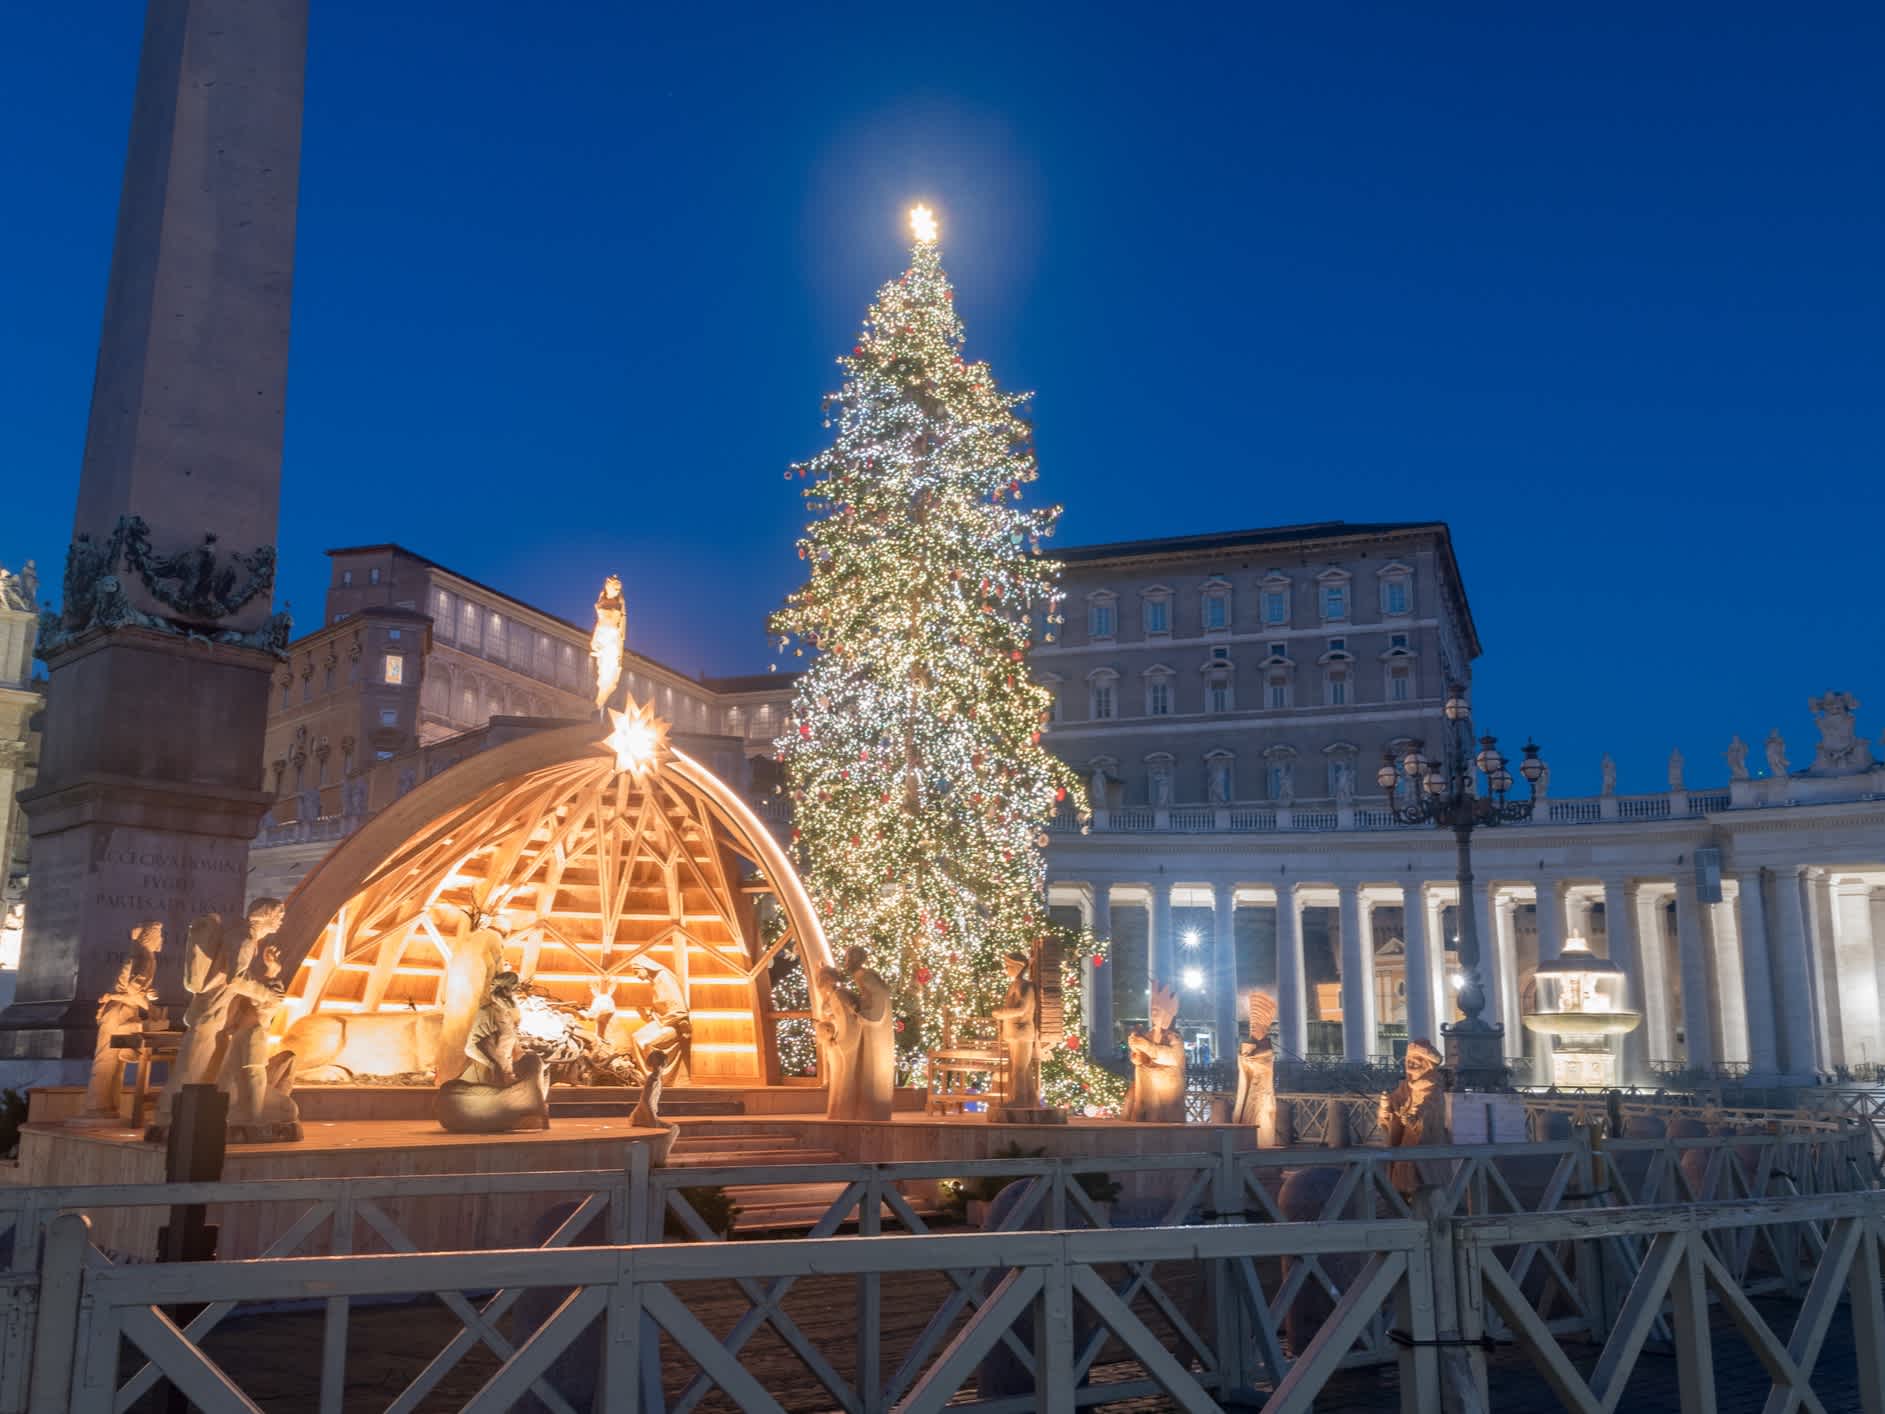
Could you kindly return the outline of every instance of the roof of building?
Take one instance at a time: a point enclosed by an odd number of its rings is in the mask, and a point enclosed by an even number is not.
[[[1424,532],[1436,537],[1458,599],[1470,659],[1480,655],[1481,646],[1446,522],[1440,521],[1355,523],[1335,520],[1282,526],[1053,548],[1052,557],[1067,565],[1092,564],[1190,553],[1305,546],[1320,542],[1377,538]]]
[[[786,690],[792,687],[799,675],[798,670],[726,676],[701,675],[699,681],[705,686],[720,693],[735,694]]]
[[[1336,520],[1254,529],[1124,541],[1085,546],[1053,547],[1052,556],[1065,564],[1154,555],[1262,547],[1337,539],[1367,538],[1424,530],[1448,537],[1448,526],[1439,521],[1354,523]]]
[[[449,575],[479,590],[520,608],[561,625],[586,638],[592,630],[473,578],[464,573],[396,543],[384,543],[370,545],[331,548],[325,552],[331,557],[382,552],[394,553]],[[629,647],[625,651],[628,658],[658,669],[685,681],[695,681],[710,686],[706,679],[693,676]],[[431,615],[421,615],[430,621]]]

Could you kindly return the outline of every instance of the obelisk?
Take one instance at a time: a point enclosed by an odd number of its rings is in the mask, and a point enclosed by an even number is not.
[[[39,653],[50,669],[38,784],[23,796],[32,844],[25,933],[15,1000],[0,1017],[0,1079],[80,1079],[92,1054],[96,1000],[112,983],[138,921],[161,918],[171,939],[157,985],[176,1002],[186,920],[205,910],[242,910],[249,843],[270,800],[262,788],[262,740],[271,674],[287,625],[271,612],[284,415],[308,0],[149,0],[77,505],[60,610],[42,616]]]

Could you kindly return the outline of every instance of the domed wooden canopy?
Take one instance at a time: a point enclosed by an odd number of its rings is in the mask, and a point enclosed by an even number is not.
[[[650,986],[631,976],[630,965],[645,956],[673,972],[686,989],[693,1020],[691,1076],[700,1083],[763,1083],[776,1077],[764,1021],[769,1001],[768,970],[782,949],[795,948],[809,975],[831,962],[823,932],[790,862],[758,817],[729,786],[682,752],[668,750],[646,774],[620,771],[599,725],[584,723],[527,736],[468,758],[392,804],[337,848],[294,890],[277,940],[289,986],[281,1027],[313,1012],[364,1013],[439,1009],[452,953],[487,922],[505,932],[505,963],[546,995],[586,1008],[602,992],[626,1013],[650,1000]],[[775,899],[782,919],[763,942],[758,901]]]

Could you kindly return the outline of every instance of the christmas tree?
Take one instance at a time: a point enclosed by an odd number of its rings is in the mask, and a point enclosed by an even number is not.
[[[1040,552],[1060,509],[1024,506],[1024,488],[1038,475],[1021,396],[1002,392],[985,364],[963,360],[963,333],[928,211],[918,207],[910,269],[882,288],[843,367],[843,387],[826,399],[826,425],[837,428],[832,446],[786,473],[801,478],[812,519],[798,547],[809,577],[773,620],[782,644],[811,654],[781,748],[795,814],[795,834],[808,884],[835,953],[860,944],[897,993],[900,1043],[908,1050],[940,1043],[947,1014],[960,1024],[985,1017],[1004,989],[1003,953],[1031,954],[1045,932],[1044,825],[1060,802],[1077,799],[1078,779],[1040,744],[1051,697],[1029,678],[1028,655],[1037,631],[1051,632],[1058,615],[1057,565]]]

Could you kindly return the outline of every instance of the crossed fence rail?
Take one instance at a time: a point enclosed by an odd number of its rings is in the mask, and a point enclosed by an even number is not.
[[[204,1346],[231,1313],[259,1302],[319,1303],[319,1408],[339,1409],[355,1299],[424,1292],[443,1302],[461,1328],[417,1366],[385,1408],[416,1410],[476,1351],[497,1366],[467,1408],[503,1408],[525,1391],[559,1414],[574,1408],[545,1373],[598,1318],[605,1328],[596,1362],[610,1408],[691,1409],[716,1389],[746,1409],[780,1407],[741,1361],[763,1330],[810,1376],[827,1408],[938,1408],[998,1348],[1034,1383],[1031,1397],[983,1400],[982,1408],[1065,1408],[1147,1392],[1201,1409],[1248,1387],[1269,1391],[1269,1409],[1304,1409],[1338,1368],[1399,1364],[1404,1402],[1442,1380],[1484,1379],[1466,1346],[1426,1346],[1432,1320],[1523,1345],[1570,1409],[1599,1408],[1651,1339],[1695,1355],[1695,1296],[1728,1310],[1781,1389],[1805,1387],[1832,1305],[1845,1293],[1857,1324],[1885,1339],[1862,1295],[1885,1221],[1864,1155],[1848,1131],[1794,1133],[1601,1142],[1590,1133],[1523,1145],[1251,1151],[1117,1158],[791,1166],[791,1179],[837,1190],[805,1240],[719,1244],[685,1190],[778,1182],[777,1168],[600,1171],[19,1190],[0,1194],[0,1230],[12,1234],[13,1265],[0,1281],[0,1410],[127,1410],[167,1378],[205,1411],[258,1407]],[[194,1203],[271,1206],[285,1224],[259,1260],[188,1265],[117,1264],[92,1244],[82,1214]],[[563,1197],[567,1201],[540,1248],[469,1254],[423,1252],[396,1215],[399,1203]],[[1025,1184],[994,1234],[936,1236],[909,1195],[942,1178],[993,1176]],[[857,1320],[841,1350],[819,1341],[787,1301],[810,1278],[846,1277]],[[938,1283],[925,1321],[898,1341],[884,1328],[885,1286],[921,1273]],[[1152,1195],[1138,1229],[1117,1229],[1079,1180],[1097,1171]],[[1574,1384],[1561,1341],[1635,1330],[1604,1368]],[[735,1317],[721,1336],[711,1335],[676,1286],[730,1283]],[[1765,1293],[1804,1297],[1806,1340],[1779,1341],[1750,1303]],[[526,1297],[555,1289],[556,1312],[533,1332],[504,1330]],[[1313,1212],[1285,1210],[1281,1178],[1318,1169]],[[1428,1185],[1410,1209],[1390,1170],[1409,1161]],[[678,1362],[691,1371],[668,1404],[659,1371]],[[1313,1334],[1290,1339],[1290,1324],[1309,1304],[1320,1308]],[[661,1244],[669,1219],[698,1242]],[[164,1307],[201,1307],[174,1320]]]

